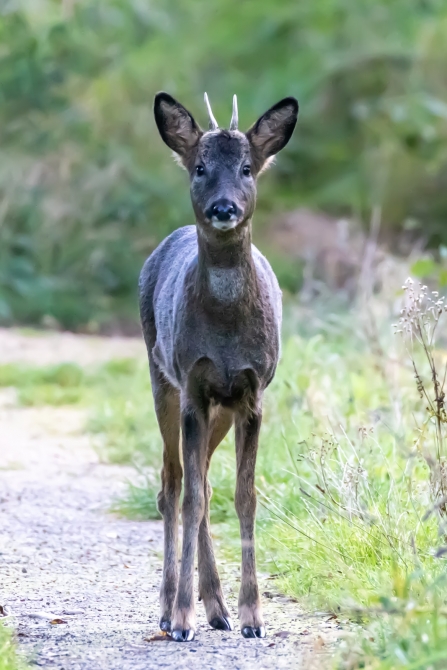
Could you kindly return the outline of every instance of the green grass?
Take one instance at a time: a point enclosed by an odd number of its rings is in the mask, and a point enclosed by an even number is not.
[[[21,659],[17,656],[12,630],[8,628],[0,621],[0,670],[25,670],[25,665]]]
[[[277,587],[297,598],[304,607],[327,610],[342,618],[361,621],[358,635],[342,644],[340,667],[403,668],[443,668],[447,657],[447,635],[445,620],[447,576],[444,553],[444,517],[432,508],[430,472],[426,457],[435,444],[434,430],[416,390],[411,367],[398,337],[392,334],[390,317],[379,303],[373,340],[361,317],[354,312],[341,314],[310,312],[289,313],[286,331],[296,333],[287,337],[277,375],[267,393],[257,470],[258,502],[258,544],[260,569],[277,574]],[[136,461],[147,478],[141,486],[131,485],[128,496],[113,508],[135,518],[154,518],[161,455],[161,442],[153,411],[146,363],[137,364],[127,382],[109,385],[99,397],[89,427],[101,435],[103,451],[115,462]],[[217,536],[226,538],[220,549],[233,562],[239,551],[237,521],[234,509],[235,470],[233,436],[229,435],[214,455],[210,475],[213,491],[211,514]],[[305,322],[300,335],[293,323]],[[424,362],[416,351],[420,366]]]
[[[447,659],[447,630],[445,613],[439,615],[439,609],[436,604],[432,610],[421,613],[410,610],[402,616],[383,614],[365,628],[359,627],[352,638],[347,637],[341,644],[340,668],[362,668],[369,670],[445,670]]]
[[[38,405],[58,405],[75,404],[81,402],[87,387],[87,380],[84,371],[77,365],[70,363],[64,363],[59,365],[44,367],[32,367],[15,364],[8,364],[0,366],[0,386],[7,387],[16,387],[18,391],[19,403],[25,406]]]
[[[148,473],[144,473],[139,484],[135,484],[131,482],[128,483],[127,493],[125,497],[116,499],[110,507],[110,511],[114,512],[131,519],[141,520],[154,519],[160,519],[161,517],[157,505],[157,495],[159,487],[154,476]]]
[[[122,384],[122,377],[131,375],[137,364],[133,359],[111,360],[103,365],[85,369],[74,363],[65,363],[49,366],[33,366],[18,364],[6,364],[0,365],[0,387],[13,387],[17,389],[19,403],[24,406],[34,406],[51,405],[55,406],[80,404],[85,405],[91,404],[98,388],[106,389],[110,386]]]

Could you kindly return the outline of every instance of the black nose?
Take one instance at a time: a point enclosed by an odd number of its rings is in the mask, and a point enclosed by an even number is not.
[[[235,204],[229,201],[225,200],[221,200],[214,203],[211,208],[211,217],[216,217],[220,221],[228,221],[232,216],[236,214],[236,208]]]

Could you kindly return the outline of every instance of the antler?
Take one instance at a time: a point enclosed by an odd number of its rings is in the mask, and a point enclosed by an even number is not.
[[[232,115],[230,123],[230,130],[237,130],[238,128],[238,114],[237,97],[235,94],[233,97],[233,108]]]
[[[204,94],[204,98],[208,113],[209,117],[209,129],[212,130],[216,130],[218,129],[218,125],[216,120],[212,112],[209,100],[206,91]]]

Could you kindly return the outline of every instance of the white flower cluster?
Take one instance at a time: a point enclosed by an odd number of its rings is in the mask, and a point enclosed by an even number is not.
[[[401,311],[399,321],[394,327],[396,333],[402,333],[411,337],[414,335],[419,339],[426,340],[430,343],[437,324],[442,313],[446,311],[445,297],[439,297],[439,291],[433,291],[429,292],[427,286],[419,282],[415,283],[412,278],[408,278],[402,287],[405,292],[404,306]]]

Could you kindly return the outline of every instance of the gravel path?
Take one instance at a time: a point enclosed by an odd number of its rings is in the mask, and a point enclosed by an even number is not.
[[[159,522],[134,522],[116,518],[107,512],[111,499],[122,489],[124,480],[134,474],[130,468],[101,464],[83,431],[84,417],[80,411],[70,408],[20,408],[16,406],[14,391],[6,389],[0,392],[0,604],[10,608],[20,647],[30,663],[46,668],[65,670],[133,670],[157,668],[185,669],[194,667],[219,670],[329,667],[330,656],[339,633],[336,623],[321,615],[306,616],[294,602],[273,592],[268,577],[260,578],[268,636],[265,640],[244,640],[237,629],[230,633],[209,629],[202,604],[197,603],[198,623],[196,641],[186,644],[175,643],[158,634],[158,593],[161,571],[162,527]],[[237,621],[237,571],[231,566],[220,563],[223,583],[233,620]],[[52,356],[47,352],[42,356],[48,363]],[[89,353],[84,353],[81,360],[89,360]],[[40,352],[45,350],[40,338]]]

